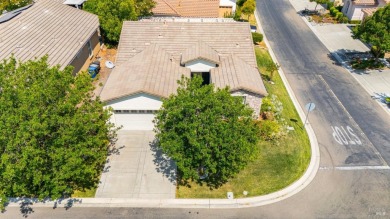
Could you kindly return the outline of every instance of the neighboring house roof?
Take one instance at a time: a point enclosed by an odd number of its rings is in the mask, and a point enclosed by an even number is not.
[[[49,55],[48,61],[50,65],[55,65],[59,64],[62,68],[70,64],[77,55],[79,51],[96,31],[99,26],[99,21],[97,16],[89,13],[63,4],[52,0],[36,0],[35,4],[10,20],[0,24],[0,60],[7,58],[14,54],[15,58],[22,61],[30,60],[35,58],[39,58],[47,54]]]
[[[157,16],[168,16],[191,17],[204,17],[206,18],[213,17],[217,18],[219,14],[218,15],[219,7],[219,0],[156,0],[156,6],[152,10],[153,14]]]
[[[174,60],[170,54],[160,47],[154,44],[148,47],[136,56],[124,63],[116,67],[109,77],[100,96],[103,101],[106,101],[123,97],[142,92],[150,94],[159,97],[168,97],[170,94],[175,93],[178,87],[177,80],[180,80],[182,75],[190,78],[190,69],[181,67],[179,63]]]
[[[184,52],[181,57],[181,62],[183,65],[187,63],[198,59],[202,59],[210,62],[215,64],[219,64],[219,56],[217,52],[206,44],[201,41],[195,43]]]
[[[356,5],[375,5],[377,4],[376,0],[352,0],[352,2]]]
[[[223,88],[229,86],[231,91],[245,90],[254,93],[259,94],[264,96],[267,95],[266,89],[264,85],[257,69],[250,66],[244,61],[240,58],[233,55],[229,55],[226,57],[221,58],[221,62],[219,67],[211,69],[210,73],[212,81],[211,81],[215,86],[219,88]]]
[[[141,22],[128,21],[124,22],[118,49],[116,66],[110,75],[101,93],[101,100],[108,101],[142,92],[165,98],[177,91],[177,80],[181,79],[181,75],[190,76],[190,69],[180,66],[180,60],[194,60],[198,58],[220,63],[217,67],[211,70],[211,81],[218,87],[229,86],[232,91],[243,90],[262,95],[267,93],[256,66],[256,59],[254,53],[254,48],[249,27],[249,23],[237,22],[222,23],[218,22],[212,23],[178,22]],[[192,53],[191,49],[199,50]]]
[[[371,16],[379,9],[377,8],[366,8],[362,9],[362,11],[364,14],[364,16]]]

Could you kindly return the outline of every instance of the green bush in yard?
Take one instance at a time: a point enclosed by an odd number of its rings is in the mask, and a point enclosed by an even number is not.
[[[256,44],[256,43],[260,43],[263,39],[263,35],[259,33],[255,32],[252,32],[253,43]]]
[[[335,17],[339,22],[340,17],[341,19],[343,15],[344,16],[342,12],[337,12]]]
[[[328,2],[327,5],[327,9],[330,10],[333,6],[334,8],[334,2]]]

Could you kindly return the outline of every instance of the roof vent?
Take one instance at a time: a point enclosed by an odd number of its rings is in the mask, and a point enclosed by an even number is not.
[[[236,43],[236,47],[239,48],[240,47],[239,43]]]
[[[131,52],[136,52],[137,51],[134,47]]]
[[[162,38],[163,37],[161,33],[159,33],[158,38]]]

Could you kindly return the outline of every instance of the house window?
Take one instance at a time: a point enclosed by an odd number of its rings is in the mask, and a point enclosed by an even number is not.
[[[89,53],[89,57],[92,57],[93,53],[92,45],[90,39],[87,43]]]
[[[115,113],[122,113],[122,110],[114,110]]]
[[[145,110],[140,110],[137,112],[141,113],[145,113]]]
[[[138,113],[138,110],[131,110],[131,113]]]
[[[123,113],[129,113],[129,110],[123,110]]]
[[[147,113],[153,113],[153,110],[146,110]]]

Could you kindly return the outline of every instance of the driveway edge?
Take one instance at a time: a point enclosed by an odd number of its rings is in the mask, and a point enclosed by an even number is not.
[[[123,207],[146,208],[243,208],[261,206],[274,203],[288,198],[303,190],[305,187],[309,185],[314,178],[319,168],[320,154],[317,139],[310,123],[306,123],[305,128],[309,137],[311,148],[311,158],[309,166],[301,178],[289,186],[279,191],[266,195],[248,198],[232,199],[233,200],[225,199],[140,199],[118,198],[73,198],[56,201],[50,201],[40,202],[35,199],[21,199],[11,198],[8,207],[20,207],[23,202],[30,202],[33,207],[69,208],[70,207]],[[293,103],[297,110],[302,121],[305,121],[306,116],[286,78],[281,67],[278,71]],[[260,23],[256,9],[255,14],[256,20],[260,31],[264,36],[263,40],[265,41],[272,59],[276,61],[276,58],[265,35]]]

